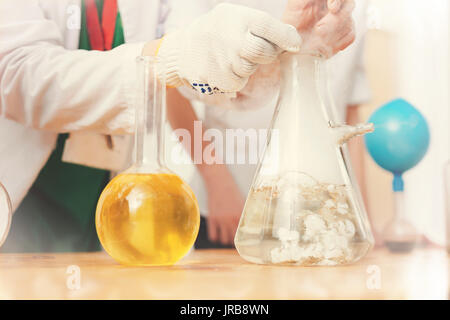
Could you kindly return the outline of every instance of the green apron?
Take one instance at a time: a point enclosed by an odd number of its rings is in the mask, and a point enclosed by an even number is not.
[[[96,169],[74,164],[62,162],[62,155],[68,134],[59,134],[56,147],[34,184],[14,215],[9,235],[0,252],[74,252],[97,251],[101,249],[95,229],[95,211],[98,198],[109,179],[109,171]],[[82,11],[79,49],[91,50],[86,22],[85,4],[82,0]],[[124,44],[124,36],[120,13],[117,14],[112,48]],[[96,0],[100,21],[103,5],[103,0]]]

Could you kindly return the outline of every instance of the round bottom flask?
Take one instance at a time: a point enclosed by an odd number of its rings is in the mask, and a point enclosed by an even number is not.
[[[190,187],[179,177],[166,168],[164,158],[164,136],[165,84],[156,78],[156,63],[152,59],[141,57],[137,59],[141,85],[138,91],[136,114],[135,155],[136,160],[133,166],[110,181],[102,193],[98,202],[96,214],[96,227],[100,242],[109,255],[122,264],[140,266],[172,265],[182,258],[192,247],[198,234],[200,219],[198,204],[194,194]]]

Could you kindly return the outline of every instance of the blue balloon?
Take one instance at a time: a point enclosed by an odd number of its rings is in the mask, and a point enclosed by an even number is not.
[[[374,124],[374,132],[365,136],[365,143],[369,153],[376,163],[381,167],[393,173],[395,176],[400,178],[402,173],[410,169],[420,162],[426,153],[429,146],[430,136],[429,129],[426,121],[422,114],[409,103],[403,99],[396,99],[377,109],[369,118],[369,122]]]

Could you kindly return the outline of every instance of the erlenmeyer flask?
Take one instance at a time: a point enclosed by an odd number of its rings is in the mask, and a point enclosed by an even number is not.
[[[118,262],[129,265],[171,265],[181,259],[192,247],[198,234],[200,219],[199,210],[196,198],[190,187],[166,167],[164,156],[164,135],[166,92],[165,82],[156,76],[164,73],[158,71],[162,64],[156,62],[156,58],[140,57],[137,59],[138,69],[138,84],[136,107],[135,163],[128,169],[111,180],[102,193],[98,202],[96,214],[96,227],[99,238],[105,250]]]
[[[343,144],[352,137],[372,131],[372,125],[360,125],[355,127],[344,125],[336,125],[333,121],[336,117],[328,94],[324,62],[319,58],[303,55],[286,55],[281,58],[281,83],[280,94],[269,133],[265,150],[248,196],[235,239],[235,245],[240,255],[249,262],[268,264],[323,265],[334,265],[352,263],[366,254],[373,245],[373,239],[359,191],[347,159],[347,149]]]

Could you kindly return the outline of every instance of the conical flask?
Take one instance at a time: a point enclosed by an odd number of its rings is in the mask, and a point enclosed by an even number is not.
[[[199,209],[196,198],[190,187],[166,167],[164,155],[164,132],[166,101],[166,88],[164,80],[157,76],[165,73],[157,71],[163,66],[155,58],[145,57],[137,57],[138,83],[136,106],[135,161],[131,167],[111,180],[102,193],[97,204],[96,219],[97,232],[101,243],[109,255],[122,264],[139,266],[170,265],[181,259],[192,248],[198,233],[200,220]]]
[[[248,261],[263,264],[289,264],[309,266],[320,265],[338,265],[352,263],[364,256],[373,245],[373,238],[358,188],[349,165],[347,151],[345,144],[350,138],[372,131],[373,126],[369,124],[355,126],[339,125],[334,122],[336,118],[326,81],[326,64],[321,58],[305,55],[284,55],[281,59],[281,73],[280,94],[268,136],[267,144],[250,189],[235,239],[235,245],[240,255]]]

